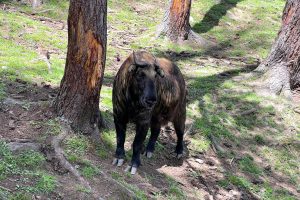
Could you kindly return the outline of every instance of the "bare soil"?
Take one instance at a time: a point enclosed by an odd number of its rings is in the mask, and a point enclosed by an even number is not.
[[[142,165],[135,176],[129,176],[124,172],[127,162],[125,166],[119,167],[112,166],[113,152],[105,159],[101,159],[96,153],[95,148],[89,149],[88,158],[95,166],[99,166],[103,173],[108,175],[112,178],[116,172],[125,180],[124,188],[127,184],[133,185],[145,192],[149,199],[164,199],[164,195],[168,194],[170,188],[170,184],[167,177],[172,177],[179,186],[182,191],[187,195],[187,199],[224,200],[231,200],[242,199],[247,200],[258,199],[255,195],[241,188],[230,185],[226,188],[219,186],[219,181],[223,180],[227,172],[238,175],[238,156],[234,159],[230,159],[220,156],[211,148],[206,152],[195,152],[191,153],[189,150],[189,134],[185,138],[185,153],[183,158],[179,160],[175,158],[173,154],[175,147],[176,138],[173,130],[163,130],[158,140],[163,147],[163,151],[156,151],[153,159],[142,158]],[[28,139],[42,144],[49,132],[49,121],[57,119],[51,108],[52,101],[54,100],[58,90],[51,85],[45,83],[41,84],[31,84],[17,79],[14,81],[5,80],[6,90],[7,97],[0,103],[0,120],[1,124],[0,135],[0,140],[8,141],[18,139]],[[53,170],[51,163],[45,163],[44,169],[57,178],[58,182],[58,187],[53,193],[32,197],[32,199],[97,199],[89,193],[84,192],[78,189],[78,182],[75,177],[68,173],[59,173]],[[96,192],[98,197],[105,199],[131,199],[122,187],[109,180],[102,174],[101,174],[89,180],[91,186]],[[300,198],[298,191],[281,175],[272,171],[270,176],[274,185],[285,188],[292,194]],[[223,141],[220,145],[228,152],[233,151],[237,154],[240,153],[241,157],[247,150],[247,141],[243,141],[243,146],[235,146],[229,141]],[[8,179],[1,181],[0,185],[12,191],[14,191],[20,177],[11,177]],[[38,20],[42,20],[50,26],[54,28],[65,28],[63,22],[57,22],[43,18],[32,16]],[[294,98],[295,102],[300,102],[300,97],[299,92],[294,92]],[[130,42],[130,37],[135,37],[131,34],[127,35],[123,34],[124,40]],[[249,176],[253,183],[259,183],[261,180],[255,177]],[[108,78],[104,80],[104,84],[111,86],[112,80]],[[35,180],[29,179],[26,184],[34,186]],[[183,55],[174,55],[170,51],[170,55],[174,60]],[[264,163],[262,159],[252,155],[257,162]],[[122,46],[121,42],[113,41],[114,46]],[[115,72],[120,63],[110,67]],[[142,11],[143,7],[133,8],[138,12]],[[126,143],[127,150],[130,150],[131,142]],[[215,60],[223,62],[222,58]],[[206,57],[203,62],[208,62]],[[162,196],[156,196],[160,192]],[[109,31],[113,31],[111,27]]]

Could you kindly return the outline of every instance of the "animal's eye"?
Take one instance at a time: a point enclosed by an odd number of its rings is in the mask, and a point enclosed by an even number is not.
[[[139,79],[140,78],[144,78],[145,77],[145,73],[141,72],[138,74]]]

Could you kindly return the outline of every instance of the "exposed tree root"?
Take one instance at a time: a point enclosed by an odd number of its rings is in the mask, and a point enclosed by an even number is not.
[[[63,124],[62,129],[62,133],[57,136],[52,136],[46,140],[45,144],[43,148],[43,152],[46,154],[47,160],[52,162],[53,166],[56,171],[66,170],[73,174],[84,187],[89,190],[92,191],[92,189],[88,182],[81,176],[79,171],[70,164],[65,157],[63,149],[60,147],[60,143],[65,139],[69,132],[70,128]]]
[[[216,44],[211,41],[208,40],[202,37],[198,34],[192,30],[190,30],[186,42],[190,43],[190,45],[199,46],[197,47],[204,48],[210,48],[216,46]]]
[[[117,181],[112,178],[111,177],[111,176],[102,171],[100,171],[101,176],[102,175],[104,179],[108,180],[108,181],[113,183],[119,186],[123,191],[124,192],[128,195],[129,199],[137,199],[136,194],[132,191],[130,190],[121,183]]]
[[[0,189],[7,190],[5,191],[12,192],[12,190],[7,188],[0,185]]]
[[[80,183],[84,187],[89,190],[95,199],[102,199],[97,193],[90,185],[88,181],[87,181],[83,178],[78,170],[70,164],[66,158],[65,158],[63,149],[60,146],[61,142],[70,134],[72,134],[72,131],[69,125],[63,124],[62,125],[62,133],[57,136],[53,136],[48,138],[45,143],[45,144],[42,149],[46,156],[48,161],[52,163],[54,170],[63,173],[69,172],[76,177],[76,178]],[[136,199],[136,197],[135,193],[127,188],[121,183],[111,178],[110,175],[106,174],[104,171],[100,171],[100,173],[103,177],[106,181],[107,180],[112,183],[117,185],[130,199]]]
[[[262,83],[261,83],[259,88],[257,92],[260,93],[264,95],[281,95],[281,94],[285,97],[289,99],[292,99],[292,94],[290,80],[290,74],[288,70],[288,63],[282,62],[278,63],[276,63],[267,65],[263,63],[260,64],[252,73],[252,77],[257,77],[257,79],[260,79]]]

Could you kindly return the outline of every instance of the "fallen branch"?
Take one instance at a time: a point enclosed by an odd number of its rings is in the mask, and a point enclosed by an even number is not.
[[[31,13],[31,15],[33,15],[45,13],[51,11],[53,11],[53,9],[47,9],[45,10],[39,11]]]

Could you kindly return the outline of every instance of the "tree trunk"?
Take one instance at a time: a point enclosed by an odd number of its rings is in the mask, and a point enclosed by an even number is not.
[[[287,96],[290,96],[291,90],[297,87],[300,87],[300,1],[296,0],[288,0],[285,7],[282,18],[282,25],[275,42],[272,47],[269,55],[266,60],[255,70],[261,72],[267,72],[267,85],[272,93],[278,94],[282,93]]]
[[[33,9],[37,8],[37,7],[41,6],[42,2],[41,0],[32,0],[32,5]]]
[[[85,134],[89,134],[98,129],[101,119],[99,108],[99,98],[102,82],[104,72],[106,53],[107,23],[107,4],[106,0],[71,0],[70,3],[68,21],[68,49],[64,75],[61,82],[60,90],[54,105],[58,115],[69,121],[73,129],[80,131]]]
[[[192,30],[189,22],[191,6],[191,0],[169,0],[169,6],[166,11],[164,15],[163,21],[159,27],[158,31],[158,35],[164,35],[168,37],[171,41],[176,42],[181,42],[189,40],[203,46],[208,46],[209,42],[204,39],[194,32]]]
[[[169,9],[167,9],[164,15],[163,24],[163,28],[162,32],[167,36],[173,41],[184,40],[186,40],[191,29],[189,22],[191,4],[191,0],[170,0],[170,4]]]

